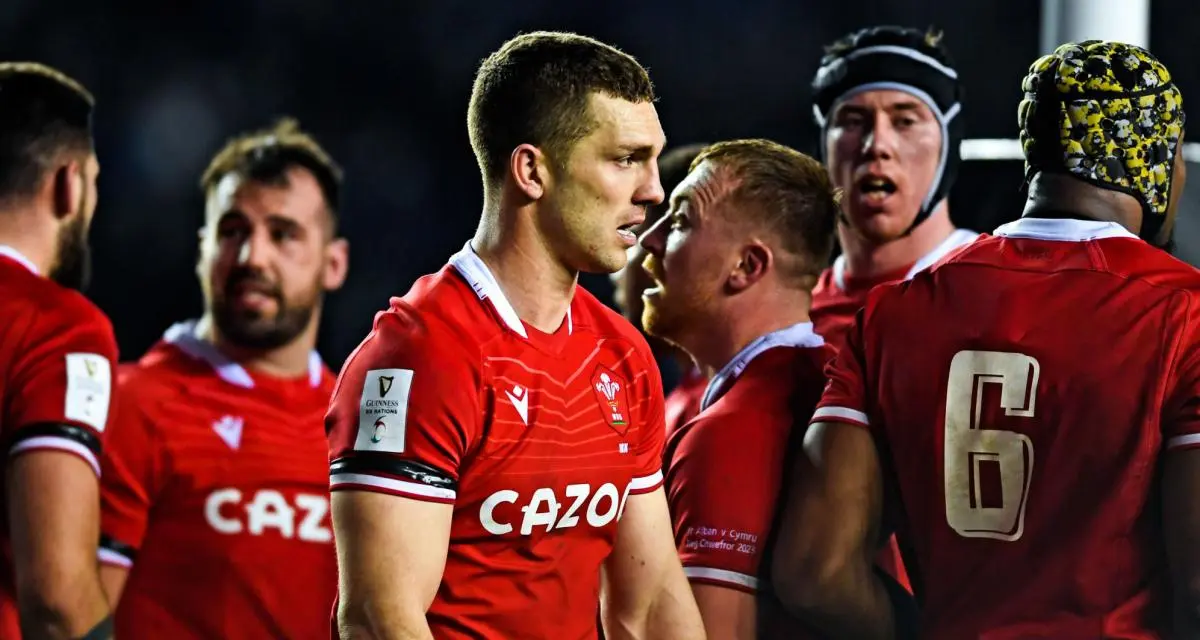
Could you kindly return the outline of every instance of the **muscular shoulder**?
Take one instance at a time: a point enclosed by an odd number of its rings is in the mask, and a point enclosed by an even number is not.
[[[1193,295],[1200,291],[1200,270],[1162,250],[1135,239],[1116,239],[1096,244],[1102,249],[1105,262],[1114,274],[1126,278],[1142,280],[1148,285],[1164,289],[1188,292]]]
[[[22,274],[35,279],[30,285],[16,288],[12,291],[14,298],[6,305],[32,321],[27,336],[28,341],[37,343],[56,340],[66,335],[90,334],[105,347],[115,348],[114,332],[110,320],[98,307],[81,293],[61,286],[51,281],[28,274]]]

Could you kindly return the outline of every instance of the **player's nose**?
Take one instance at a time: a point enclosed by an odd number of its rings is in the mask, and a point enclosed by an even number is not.
[[[239,248],[238,265],[263,269],[267,266],[272,247],[271,240],[268,233],[260,230],[256,230],[248,235]]]
[[[660,175],[657,162],[646,163],[648,168],[643,182],[635,194],[635,202],[640,205],[645,206],[654,206],[662,203],[665,198],[665,192],[661,182]]]
[[[875,114],[870,130],[863,138],[862,155],[868,159],[889,159],[894,157],[896,133],[885,112],[880,111]]]
[[[664,215],[640,236],[639,243],[647,253],[661,257],[665,249],[665,238],[670,227],[669,221],[670,215]]]

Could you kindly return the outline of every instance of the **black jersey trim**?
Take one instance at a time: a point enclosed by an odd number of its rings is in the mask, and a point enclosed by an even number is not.
[[[397,459],[389,455],[373,453],[359,453],[352,457],[339,458],[332,461],[330,468],[331,476],[343,474],[355,474],[378,475],[405,479],[432,487],[455,491],[457,483],[444,472],[421,462]]]
[[[20,442],[39,437],[54,437],[73,441],[85,447],[96,456],[100,456],[102,448],[100,439],[94,432],[82,427],[59,423],[37,423],[32,425],[20,428],[8,442],[7,450],[11,452]]]
[[[102,533],[99,543],[99,547],[106,550],[117,554],[131,561],[136,561],[137,555],[137,549],[130,545],[115,539]]]

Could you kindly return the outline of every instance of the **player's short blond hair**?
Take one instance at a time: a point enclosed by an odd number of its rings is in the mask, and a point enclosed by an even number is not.
[[[825,168],[818,160],[791,148],[765,139],[744,139],[717,143],[706,147],[692,162],[691,169],[695,170],[701,163],[708,162],[729,172],[736,185],[727,196],[739,205],[735,210],[743,219],[768,229],[776,238],[790,259],[780,261],[781,272],[799,284],[811,288],[829,261],[833,246],[836,221],[840,211],[841,191],[833,185]]]
[[[200,182],[201,189],[207,194],[227,175],[236,174],[252,181],[273,184],[286,183],[288,169],[298,167],[308,170],[319,183],[335,231],[338,216],[343,178],[342,169],[315,139],[301,129],[296,119],[284,116],[268,128],[240,134],[228,140],[225,145],[213,158],[203,173]]]

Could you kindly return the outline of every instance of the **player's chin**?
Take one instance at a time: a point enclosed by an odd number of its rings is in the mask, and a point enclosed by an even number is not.
[[[868,240],[874,243],[880,244],[896,240],[904,236],[905,232],[914,219],[914,215],[904,215],[890,208],[881,210],[853,211],[846,212],[856,231]]]
[[[669,301],[663,298],[659,289],[652,289],[643,294],[643,308],[641,317],[643,329],[650,335],[668,340],[672,337],[673,329],[677,323],[672,320],[676,316],[672,312]]]
[[[600,250],[594,250],[588,253],[586,265],[579,270],[588,273],[595,273],[612,274],[622,270],[628,262],[624,247],[619,247],[608,251]]]

